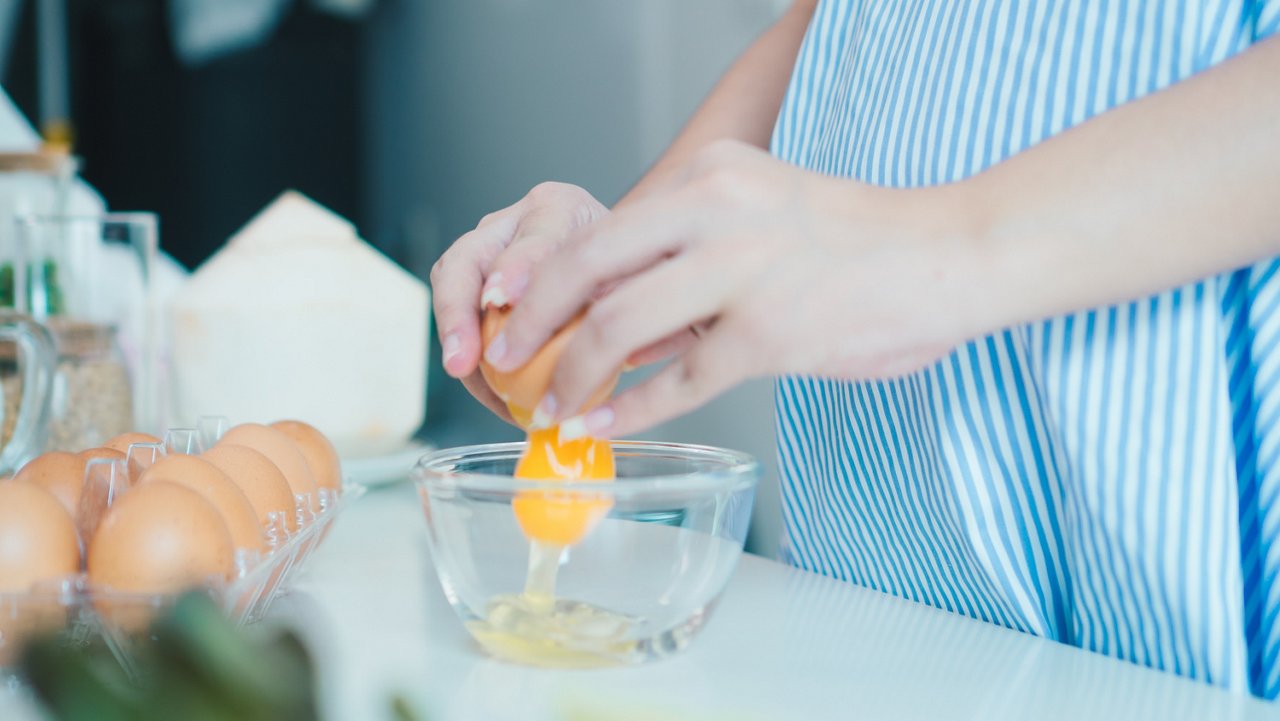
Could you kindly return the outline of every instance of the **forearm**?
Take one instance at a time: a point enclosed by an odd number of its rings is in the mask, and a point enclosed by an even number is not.
[[[1133,299],[1280,254],[1280,41],[1274,37],[1233,59],[1164,90],[1101,115],[954,186],[949,198],[971,222],[977,248],[974,272],[989,279],[971,311],[980,331]]]
[[[760,36],[732,65],[665,152],[629,192],[618,202],[619,206],[644,195],[683,165],[700,148],[717,139],[735,139],[766,149],[791,75],[797,53],[817,0],[797,0],[782,17]]]

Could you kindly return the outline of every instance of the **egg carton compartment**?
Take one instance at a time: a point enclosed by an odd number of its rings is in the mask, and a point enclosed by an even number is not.
[[[43,581],[24,593],[0,592],[0,674],[16,661],[15,657],[23,642],[34,634],[63,630],[69,643],[87,643],[91,639],[101,638],[128,669],[129,646],[144,635],[153,617],[179,597],[180,593],[137,593],[113,589],[92,581],[82,561],[82,570],[73,576]],[[294,522],[274,512],[263,530],[266,542],[264,551],[235,551],[235,571],[231,579],[211,578],[198,585],[219,601],[228,617],[240,626],[262,620],[274,600],[289,586],[330,530],[339,513],[366,493],[363,485],[347,483],[339,493],[324,488],[312,494],[295,495]],[[133,489],[142,473],[161,458],[171,454],[198,455],[218,441],[225,422],[215,422],[205,429],[170,429],[159,443],[131,443],[123,458],[112,456],[91,459],[86,463],[84,481],[75,520],[83,560],[88,558],[89,541],[111,508]]]
[[[145,594],[121,592],[95,585],[84,572],[71,577],[44,582],[24,593],[0,593],[0,669],[11,666],[23,641],[35,634],[65,630],[71,642],[84,642],[99,635],[127,667],[128,648],[155,616],[177,598],[179,594]],[[256,622],[265,616],[274,600],[289,586],[328,532],[339,512],[363,495],[367,489],[359,485],[348,485],[322,508],[313,521],[298,532],[283,538],[262,558],[243,565],[239,576],[228,583],[209,582],[204,587],[222,606],[229,618],[240,625]]]

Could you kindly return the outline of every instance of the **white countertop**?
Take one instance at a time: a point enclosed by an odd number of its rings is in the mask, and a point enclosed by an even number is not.
[[[403,484],[371,492],[342,515],[289,596],[279,599],[272,614],[302,621],[320,661],[326,713],[329,719],[389,720],[390,697],[399,692],[430,721],[649,721],[881,719],[1280,719],[1280,707],[818,576],[756,557],[744,556],[714,616],[686,654],[645,666],[593,671],[551,671],[525,668],[489,659],[470,640],[444,598],[429,561],[425,526],[414,488]]]

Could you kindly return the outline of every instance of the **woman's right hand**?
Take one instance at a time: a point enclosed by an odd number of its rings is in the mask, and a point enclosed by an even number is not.
[[[477,369],[481,355],[480,312],[487,305],[499,306],[517,302],[527,286],[533,266],[566,241],[573,232],[606,216],[609,210],[582,188],[564,183],[545,182],[536,186],[515,204],[485,216],[474,229],[456,240],[432,267],[431,278],[436,325],[442,347],[443,365],[449,375],[461,379],[468,391],[492,411],[510,422],[511,418],[504,404],[487,385]]]

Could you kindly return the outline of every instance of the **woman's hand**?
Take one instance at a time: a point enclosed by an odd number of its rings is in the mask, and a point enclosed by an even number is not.
[[[490,345],[490,361],[502,369],[518,367],[559,327],[595,297],[587,319],[559,364],[541,416],[562,423],[562,435],[624,435],[692,408],[739,380],[755,375],[794,372],[856,379],[892,376],[928,363],[962,340],[1013,325],[1141,297],[1280,254],[1280,206],[1272,197],[1280,182],[1280,147],[1274,130],[1280,103],[1274,80],[1280,64],[1280,37],[1273,37],[1234,58],[1160,91],[1108,111],[957,184],[912,190],[878,188],[803,172],[742,144],[721,141],[689,156],[678,154],[644,194],[609,216],[597,205],[523,200],[459,243],[432,274],[438,288],[436,307],[450,372],[463,377],[473,373],[479,353],[478,301],[486,275],[535,207],[591,208],[558,229],[579,229],[562,248],[563,234],[544,235],[532,257],[545,257],[498,341]],[[675,354],[670,367],[585,417],[576,415],[588,394],[625,359]],[[497,411],[496,401],[475,377],[468,386]],[[513,294],[514,279],[503,279],[501,293]]]
[[[592,224],[581,226],[570,241],[543,258],[502,334],[490,345],[487,360],[503,370],[519,367],[561,326],[594,298],[583,325],[563,355],[537,417],[548,423],[563,420],[561,437],[626,435],[692,409],[733,385],[752,376],[792,373],[855,379],[892,377],[932,362],[979,327],[966,314],[968,297],[979,284],[977,252],[957,220],[960,206],[944,188],[899,192],[805,172],[744,144],[726,141],[707,146],[666,186]],[[670,364],[648,380],[583,416],[577,415],[588,395],[629,359],[674,355]]]
[[[502,305],[518,301],[527,286],[532,266],[563,244],[573,232],[607,215],[608,210],[582,188],[561,183],[542,183],[515,204],[486,216],[475,229],[459,238],[434,265],[431,272],[434,311],[443,353],[443,364],[447,373],[462,380],[467,389],[481,402],[504,419],[511,420],[505,405],[488,386],[478,372],[481,345],[479,310],[483,305]]]

